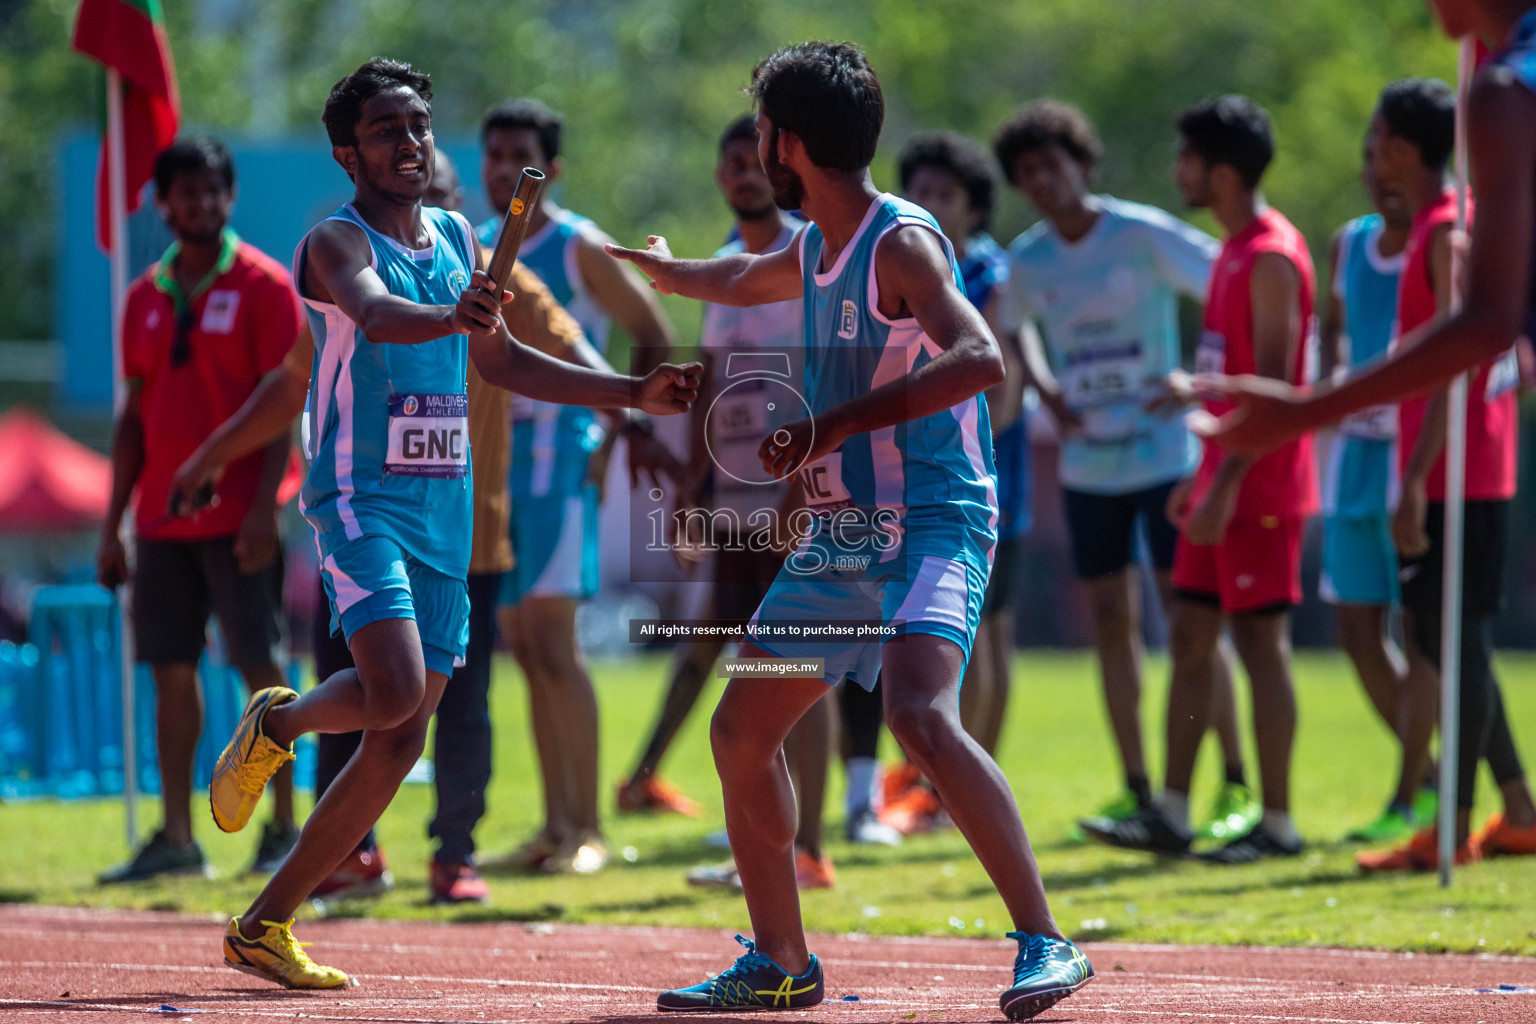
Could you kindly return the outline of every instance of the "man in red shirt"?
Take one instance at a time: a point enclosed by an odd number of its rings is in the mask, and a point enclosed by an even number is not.
[[[1486,755],[1496,784],[1506,789],[1516,782],[1523,791],[1523,772],[1492,669],[1491,622],[1502,605],[1502,580],[1511,498],[1515,495],[1518,418],[1514,391],[1520,377],[1513,348],[1479,366],[1469,378],[1466,443],[1463,622],[1461,655],[1463,736],[1473,738],[1458,751],[1458,809],[1470,812],[1478,762]],[[1452,297],[1451,249],[1458,202],[1445,173],[1454,144],[1455,96],[1449,85],[1435,80],[1407,79],[1390,84],[1382,94],[1367,140],[1367,151],[1379,178],[1403,198],[1413,217],[1399,290],[1397,324],[1403,336],[1449,312]],[[1399,550],[1406,637],[1411,666],[1408,739],[1404,749],[1403,778],[1411,781],[1424,776],[1437,707],[1443,602],[1445,483],[1444,447],[1447,425],[1447,390],[1443,388],[1402,401],[1399,417],[1401,495],[1393,522],[1394,539]],[[1434,829],[1427,827],[1397,849],[1359,854],[1356,862],[1366,871],[1432,870],[1437,867],[1438,849]],[[1458,863],[1476,858],[1464,835],[1459,837]]]
[[[1178,855],[1189,850],[1189,785],[1202,735],[1209,720],[1218,641],[1228,624],[1250,680],[1265,811],[1253,829],[1206,856],[1216,863],[1244,863],[1265,857],[1295,855],[1303,848],[1289,815],[1289,771],[1297,715],[1289,661],[1290,609],[1301,601],[1300,558],[1305,518],[1316,511],[1318,498],[1310,439],[1302,437],[1257,460],[1232,454],[1207,441],[1197,475],[1170,495],[1169,515],[1181,529],[1172,578],[1178,596],[1170,642],[1173,665],[1169,707],[1165,790],[1159,802],[1123,822],[1085,824],[1085,831],[1111,845]],[[1175,176],[1187,204],[1211,209],[1226,239],[1212,270],[1197,362],[1199,371],[1259,375],[1299,384],[1304,377],[1313,318],[1314,272],[1305,240],[1286,218],[1266,205],[1257,188],[1275,150],[1268,113],[1244,96],[1223,96],[1187,110],[1179,120],[1180,141]],[[1209,402],[1212,414],[1224,412],[1220,402]]]
[[[110,589],[130,579],[121,532],[122,518],[134,493],[135,564],[132,573],[136,658],[151,665],[157,692],[157,738],[164,824],[128,862],[101,875],[102,883],[207,871],[207,860],[192,834],[190,808],[194,754],[203,721],[197,672],[210,610],[218,616],[229,662],[239,669],[251,691],[285,684],[279,663],[281,583],[276,494],[288,460],[288,435],[228,467],[217,488],[216,503],[193,517],[172,516],[168,504],[170,477],[212,430],[241,406],[265,373],[280,364],[298,336],[302,318],[290,276],[281,265],[237,238],[227,225],[234,196],[234,170],[228,151],[212,138],[178,140],[156,159],[157,207],[176,241],[130,288],[122,317],[122,357],[127,393],[114,430],[112,495],[98,555],[98,579]],[[284,772],[275,791],[275,819],[263,831],[252,870],[275,870],[297,837],[293,816],[291,771]]]

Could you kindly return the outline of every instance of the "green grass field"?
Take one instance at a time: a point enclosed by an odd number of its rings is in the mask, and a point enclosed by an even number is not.
[[[1118,770],[1101,714],[1093,663],[1085,653],[1031,653],[1018,660],[1001,762],[1014,786],[1060,923],[1074,937],[1156,942],[1361,946],[1389,949],[1536,952],[1536,860],[1497,861],[1462,870],[1448,893],[1431,877],[1361,878],[1339,834],[1379,812],[1397,764],[1390,738],[1373,716],[1342,657],[1311,652],[1296,659],[1301,715],[1293,782],[1298,825],[1312,845],[1299,860],[1229,868],[1170,861],[1062,842],[1071,821],[1114,794]],[[664,767],[664,774],[709,809],[704,820],[610,816],[607,825],[615,865],[597,877],[493,878],[493,906],[473,909],[433,908],[425,900],[431,786],[405,786],[380,825],[381,840],[397,880],[397,891],[379,901],[342,907],[341,913],[403,918],[665,924],[747,929],[740,897],[687,888],[683,870],[712,858],[701,838],[722,825],[719,791],[707,750],[707,709],[700,707]],[[98,889],[93,876],[125,854],[120,801],[36,802],[0,806],[0,900],[228,913],[242,909],[260,884],[239,876],[254,844],[254,835],[225,836],[203,821],[199,833],[220,877]],[[855,848],[841,841],[841,774],[833,771],[828,808],[838,888],[802,896],[807,923],[816,931],[999,936],[1007,927],[1001,903],[962,839],[953,831],[916,837],[897,850]],[[521,680],[509,662],[499,662],[493,694],[497,769],[478,839],[482,850],[499,852],[530,834],[541,817]],[[666,662],[653,659],[596,665],[604,732],[603,779],[618,779],[642,743],[660,697]],[[1508,704],[1529,757],[1536,757],[1536,658],[1513,654],[1500,660]],[[1152,661],[1147,721],[1161,720],[1166,665]],[[1209,800],[1217,768],[1209,744],[1197,778],[1196,807]],[[1486,777],[1479,789],[1478,818],[1495,806]],[[153,825],[159,810],[146,800],[143,820]]]

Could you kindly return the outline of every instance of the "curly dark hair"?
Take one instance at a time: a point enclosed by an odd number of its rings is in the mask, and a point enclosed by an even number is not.
[[[540,147],[546,161],[552,161],[560,155],[563,126],[563,116],[539,100],[531,98],[522,98],[504,102],[490,109],[484,117],[481,127],[481,138],[482,144],[492,130],[531,130],[537,133]]]
[[[1020,108],[1013,117],[999,128],[992,139],[993,153],[1006,179],[1013,183],[1017,161],[1023,154],[1052,145],[1058,146],[1077,162],[1091,169],[1102,153],[1102,146],[1095,126],[1077,107],[1052,99],[1046,98],[1033,101]]]
[[[755,115],[745,114],[730,123],[720,136],[718,142],[718,151],[722,155],[731,144],[740,141],[750,142],[756,145],[758,138]]]
[[[945,131],[914,135],[903,147],[898,158],[899,179],[903,193],[909,191],[911,180],[920,168],[931,167],[946,172],[959,181],[966,192],[971,210],[979,214],[981,221],[978,230],[986,230],[993,207],[996,183],[986,152],[980,145],[958,133]]]
[[[1177,127],[1188,148],[1201,157],[1210,168],[1225,163],[1235,169],[1248,189],[1256,189],[1275,153],[1275,142],[1270,117],[1260,105],[1246,96],[1230,94],[1208,100],[1185,111],[1178,119]]]
[[[332,89],[325,105],[322,119],[333,147],[357,145],[356,127],[361,115],[361,107],[370,98],[393,88],[407,88],[416,92],[430,110],[432,94],[430,77],[408,63],[382,57],[374,57],[337,83]]]
[[[1382,93],[1377,108],[1390,134],[1407,140],[1419,149],[1421,161],[1428,169],[1443,170],[1449,161],[1455,145],[1456,96],[1448,84],[1438,79],[1406,78],[1391,82]]]
[[[883,95],[877,78],[861,51],[851,44],[814,41],[783,48],[762,61],[754,70],[748,91],[775,128],[798,135],[810,160],[819,168],[852,172],[868,167],[875,154],[884,117]]]
[[[235,178],[233,161],[227,148],[218,140],[207,136],[192,136],[178,139],[157,156],[153,169],[157,195],[163,199],[170,191],[177,176],[186,173],[207,170],[219,175],[226,189],[233,191]]]

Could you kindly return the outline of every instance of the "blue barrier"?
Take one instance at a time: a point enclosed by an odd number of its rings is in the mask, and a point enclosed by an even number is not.
[[[71,798],[120,794],[124,787],[120,636],[120,619],[114,596],[94,584],[43,587],[34,596],[29,645],[0,644],[0,797],[11,799],[39,796]],[[227,664],[216,628],[199,666],[204,702],[203,728],[194,760],[194,786],[205,789],[218,755],[238,721],[247,694],[239,673]],[[154,683],[147,665],[138,665],[135,672],[135,736],[140,793],[158,794]],[[297,747],[296,782],[313,785],[314,747],[307,736]],[[301,667],[295,661],[288,666],[290,685],[300,689]]]

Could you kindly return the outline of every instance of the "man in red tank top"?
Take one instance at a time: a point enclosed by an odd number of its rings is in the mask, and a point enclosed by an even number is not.
[[[1196,477],[1171,495],[1168,512],[1181,530],[1172,579],[1178,593],[1171,642],[1173,664],[1165,790],[1159,803],[1126,822],[1084,829],[1111,845],[1169,853],[1184,853],[1189,847],[1188,793],[1199,742],[1211,715],[1213,667],[1221,634],[1229,623],[1252,684],[1264,807],[1260,823],[1207,857],[1217,863],[1243,863],[1265,857],[1297,855],[1303,847],[1289,816],[1289,774],[1296,715],[1289,660],[1290,608],[1301,600],[1300,555],[1305,518],[1317,510],[1317,492],[1311,440],[1304,436],[1256,460],[1230,453],[1208,441]],[[1187,204],[1211,209],[1227,238],[1212,270],[1197,366],[1202,373],[1259,374],[1298,385],[1304,380],[1313,321],[1314,272],[1305,240],[1286,218],[1265,204],[1257,186],[1275,151],[1268,114],[1246,97],[1224,96],[1192,108],[1181,117],[1176,179]],[[1208,411],[1220,416],[1225,404],[1212,401]]]
[[[1536,165],[1536,0],[1429,0],[1447,36],[1473,35],[1494,53],[1472,83],[1466,108],[1469,163],[1480,188],[1482,215],[1471,242],[1463,306],[1405,333],[1392,356],[1336,385],[1320,387],[1309,395],[1270,379],[1205,379],[1200,387],[1231,397],[1235,411],[1216,425],[1202,425],[1235,451],[1259,452],[1360,409],[1402,399],[1464,371],[1476,370],[1479,381],[1499,381],[1499,372],[1483,377],[1484,362],[1507,351],[1522,333],[1536,338],[1536,218],[1531,194]],[[1467,660],[1487,648],[1462,644],[1460,749],[1464,756],[1486,758],[1498,782],[1503,805],[1474,835],[1470,830],[1471,786],[1458,783],[1458,858],[1536,854],[1536,803],[1519,765],[1495,676],[1470,672]],[[1473,588],[1473,560],[1502,561],[1473,551],[1473,537],[1480,537],[1469,502],[1465,554],[1468,596],[1493,590],[1490,579]],[[1436,855],[1433,834],[1416,835],[1409,868],[1433,868]],[[1467,600],[1462,607],[1464,638],[1485,634],[1490,619]],[[1500,476],[1472,469],[1469,445],[1468,498]],[[1432,527],[1429,485],[1426,481],[1424,524]],[[1433,558],[1420,563],[1419,573],[1434,573]],[[1427,641],[1433,631],[1421,624],[1414,630]],[[1469,778],[1468,761],[1460,762],[1457,776]],[[1493,467],[1509,465],[1494,457]]]
[[[1464,708],[1488,739],[1469,744],[1458,766],[1458,795],[1469,810],[1480,752],[1486,754],[1496,782],[1502,785],[1524,777],[1501,701],[1486,698],[1498,688],[1492,677],[1491,620],[1502,604],[1502,570],[1508,530],[1509,502],[1515,492],[1518,418],[1514,390],[1519,375],[1512,348],[1477,367],[1469,379],[1467,413],[1462,674],[1478,683]],[[1401,495],[1393,522],[1394,539],[1399,550],[1405,629],[1410,666],[1403,786],[1424,775],[1437,711],[1443,608],[1446,388],[1401,403],[1399,460]],[[1435,80],[1405,79],[1387,86],[1373,119],[1366,149],[1378,172],[1402,197],[1414,216],[1399,290],[1398,327],[1404,335],[1439,318],[1451,305],[1451,235],[1456,219],[1457,195],[1446,183],[1446,170],[1454,143],[1455,95],[1447,84]],[[1428,870],[1437,866],[1437,848],[1427,821],[1422,832],[1397,849],[1360,854],[1358,864],[1366,871]],[[1476,856],[1463,844],[1458,862]]]

